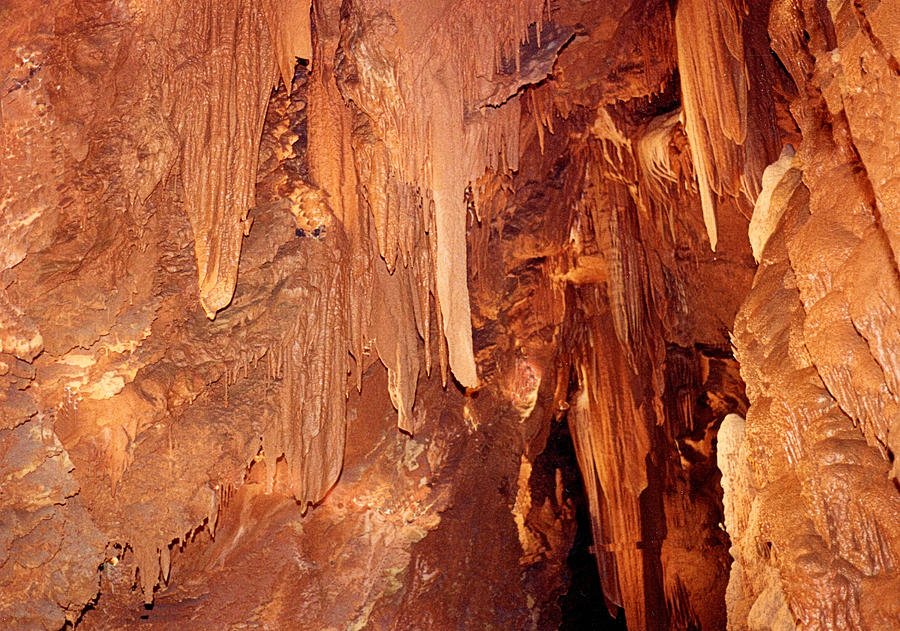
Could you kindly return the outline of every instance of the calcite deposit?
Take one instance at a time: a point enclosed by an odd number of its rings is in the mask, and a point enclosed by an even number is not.
[[[583,629],[781,631],[900,629],[900,180],[896,177],[900,131],[900,3],[874,0],[223,0],[0,0],[0,629]]]

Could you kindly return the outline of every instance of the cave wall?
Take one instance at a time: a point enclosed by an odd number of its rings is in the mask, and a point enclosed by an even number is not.
[[[893,209],[897,10],[886,2],[635,0],[628,2],[285,2],[13,2],[0,4],[0,59],[8,70],[0,92],[0,622],[15,629],[170,627],[190,618],[200,628],[301,624],[314,628],[557,628],[576,516],[560,470],[543,470],[540,456],[554,423],[568,423],[590,510],[593,550],[609,611],[623,611],[630,629],[898,629],[896,410],[897,217]]]
[[[802,135],[794,155],[785,155],[771,170],[771,194],[755,210],[760,265],[751,291],[735,322],[734,339],[751,404],[746,417],[729,423],[726,468],[731,470],[729,527],[736,556],[729,588],[730,628],[875,629],[899,627],[896,516],[900,505],[895,458],[897,432],[894,345],[897,296],[896,247],[892,236],[896,213],[891,197],[890,154],[896,119],[890,112],[898,72],[891,48],[899,13],[891,4],[838,2],[825,4],[811,2],[774,5],[769,24],[775,51],[793,78],[797,93],[790,108]]]

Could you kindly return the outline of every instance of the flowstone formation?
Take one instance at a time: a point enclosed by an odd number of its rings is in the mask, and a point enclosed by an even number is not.
[[[898,133],[900,8],[889,2],[796,0],[461,0],[65,1],[11,0],[0,4],[0,388],[0,627],[14,629],[284,629],[568,629],[601,624],[572,609],[577,543],[587,538],[601,588],[589,597],[635,630],[900,629],[899,418],[900,190],[893,172]]]

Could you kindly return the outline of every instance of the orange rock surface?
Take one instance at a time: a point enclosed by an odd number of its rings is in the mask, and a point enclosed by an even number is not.
[[[900,5],[874,0],[485,0],[0,1],[0,429],[0,629],[578,629],[599,627],[607,611],[630,630],[900,630],[900,274],[900,184],[894,171],[900,137]]]

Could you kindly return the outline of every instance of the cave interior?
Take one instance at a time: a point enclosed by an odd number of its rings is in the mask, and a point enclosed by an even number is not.
[[[0,244],[0,628],[13,630],[206,629],[420,630],[877,631],[900,627],[900,195],[900,1],[869,0],[0,0]]]

